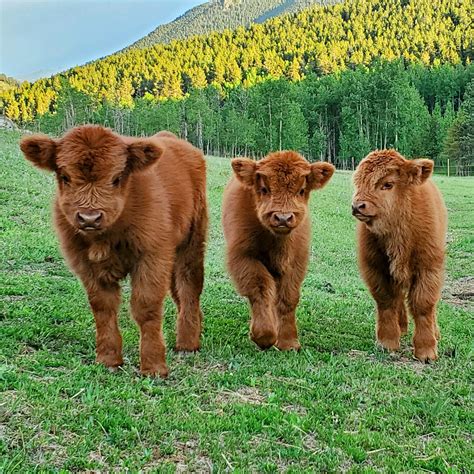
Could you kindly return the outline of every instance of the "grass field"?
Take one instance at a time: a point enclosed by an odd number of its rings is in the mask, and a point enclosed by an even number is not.
[[[412,359],[410,336],[403,339],[401,351],[394,355],[382,352],[374,343],[374,304],[357,273],[354,239],[355,223],[350,215],[351,182],[349,173],[337,173],[325,189],[314,194],[311,203],[313,227],[311,262],[297,313],[303,350],[299,353],[261,352],[248,340],[248,310],[246,302],[236,294],[224,269],[224,244],[220,221],[221,194],[231,171],[227,159],[209,158],[209,199],[212,216],[206,264],[206,283],[202,301],[205,325],[200,354],[184,356],[168,351],[170,376],[166,381],[141,378],[138,374],[138,332],[128,313],[129,286],[127,282],[120,319],[123,332],[125,366],[115,375],[94,364],[94,323],[81,285],[65,266],[50,221],[50,204],[54,189],[54,177],[35,170],[20,156],[17,133],[0,132],[0,441],[0,472],[106,471],[219,472],[409,471],[474,472],[473,432],[474,328],[472,300],[468,301],[474,279],[474,178],[435,178],[448,204],[450,220],[446,290],[438,311],[442,336],[439,362],[427,366]],[[170,300],[166,305],[165,333],[169,348],[173,347],[175,311]]]

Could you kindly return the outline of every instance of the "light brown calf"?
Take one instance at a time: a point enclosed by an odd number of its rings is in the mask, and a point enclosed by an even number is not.
[[[208,218],[205,185],[205,163],[202,152],[166,131],[149,138],[139,139],[120,136],[102,127],[89,125],[73,129],[57,141],[43,135],[26,136],[20,144],[25,157],[39,167],[56,173],[58,185],[54,208],[54,220],[64,254],[70,266],[84,284],[95,319],[97,360],[110,368],[122,365],[122,341],[118,326],[117,315],[120,302],[120,280],[130,273],[132,287],[131,310],[140,330],[140,369],[143,374],[166,376],[168,372],[162,330],[162,303],[170,288],[178,310],[176,350],[193,351],[199,349],[202,317],[199,302],[203,281],[203,259]]]
[[[399,347],[401,334],[406,334],[408,322],[405,302],[407,298],[415,323],[415,331],[413,340],[415,356],[422,361],[435,360],[437,356],[437,342],[439,331],[436,321],[436,306],[440,296],[444,276],[445,244],[447,225],[447,213],[441,194],[430,178],[433,170],[433,161],[425,159],[408,161],[393,149],[371,152],[359,165],[354,175],[355,192],[351,212],[360,221],[357,228],[359,264],[361,273],[377,305],[377,340],[385,348],[396,351]]]
[[[251,306],[251,338],[260,348],[267,348],[275,344],[281,350],[299,349],[295,312],[300,296],[300,287],[306,272],[309,254],[310,232],[310,222],[308,214],[308,203],[310,191],[324,187],[336,169],[331,164],[322,162],[310,164],[300,155],[290,150],[270,154],[259,162],[248,159],[233,159],[232,166],[235,174],[225,190],[223,208],[223,220],[224,232],[227,243],[227,262],[230,273],[240,294],[248,298]]]

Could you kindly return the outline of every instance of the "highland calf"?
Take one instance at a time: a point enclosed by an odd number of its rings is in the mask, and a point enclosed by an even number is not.
[[[447,227],[447,213],[441,194],[430,178],[433,170],[433,162],[427,159],[407,160],[394,150],[384,150],[371,152],[359,165],[354,175],[355,192],[351,212],[360,221],[357,228],[358,238],[358,252],[360,271],[377,305],[377,340],[385,348],[393,351],[399,348],[401,334],[406,334],[408,323],[406,305],[406,298],[415,323],[415,329],[413,341],[415,357],[422,361],[436,360],[437,356],[437,342],[439,331],[436,321],[436,306],[440,296],[444,276],[445,242]]]
[[[309,255],[310,235],[310,220],[308,214],[308,200],[312,190],[322,188],[332,176],[335,169],[331,164],[322,162],[310,164],[298,153],[290,151],[275,152],[258,162],[248,159],[233,159],[232,164],[234,175],[224,192],[223,219],[224,232],[227,243],[227,262],[230,273],[240,294],[248,298],[251,306],[251,338],[262,350],[275,344],[280,350],[300,349],[297,331],[295,312],[300,296],[300,287],[306,272]]]
[[[202,153],[191,145],[168,132],[163,132],[149,138],[122,137],[103,127],[88,125],[74,128],[58,141],[42,135],[27,136],[20,143],[25,157],[38,167],[55,172],[58,184],[54,208],[54,220],[64,254],[73,271],[78,275],[86,289],[95,320],[97,361],[111,368],[122,365],[122,341],[118,326],[117,314],[120,302],[120,280],[130,273],[132,287],[131,310],[140,330],[140,368],[142,374],[166,376],[168,372],[165,357],[165,346],[162,333],[162,307],[164,298],[170,289],[178,310],[176,350],[194,351],[199,348],[202,316],[199,303],[203,282],[203,262],[207,223],[207,210],[205,184],[205,163]]]

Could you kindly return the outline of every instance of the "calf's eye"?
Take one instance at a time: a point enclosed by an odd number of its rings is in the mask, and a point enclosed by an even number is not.
[[[260,191],[262,195],[266,195],[268,194],[268,190],[267,188],[263,186],[264,187],[261,187]]]
[[[389,190],[393,188],[393,183],[387,182],[388,183],[384,183],[381,189],[384,190]]]
[[[303,188],[299,191],[299,195],[301,196],[304,196],[305,194],[305,188]]]
[[[67,175],[63,174],[61,174],[60,176],[59,174],[59,178],[61,182],[65,184],[69,184],[70,183],[70,179]]]
[[[117,186],[120,184],[121,180],[121,176],[116,177],[113,181],[112,184],[112,185],[116,187]]]

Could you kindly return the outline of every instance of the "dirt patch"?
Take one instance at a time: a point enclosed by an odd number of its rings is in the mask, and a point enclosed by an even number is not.
[[[409,368],[418,374],[422,373],[425,369],[430,367],[430,364],[426,364],[419,361],[412,356],[407,355],[406,352],[411,352],[411,344],[401,342],[401,350],[396,352],[387,352],[388,358],[384,360],[377,358],[375,354],[366,352],[364,351],[352,350],[347,353],[350,358],[361,358],[373,362],[377,362],[383,364],[389,364],[396,367],[400,367]]]
[[[175,465],[175,472],[179,474],[193,472],[198,474],[213,472],[212,460],[199,451],[199,442],[195,439],[190,439],[186,441],[176,440],[173,444],[175,450],[173,454],[163,455],[157,447],[153,451],[152,460],[144,466],[144,472],[157,472],[162,465],[166,463],[171,463]]]
[[[467,309],[474,309],[474,276],[467,276],[454,281],[447,281],[442,293],[442,300],[448,303]]]
[[[399,355],[396,357],[394,357],[393,364],[394,366],[399,367],[409,368],[418,374],[423,373],[425,369],[430,367],[430,364],[423,363],[414,358],[415,357],[410,358],[403,355]]]
[[[7,296],[2,296],[1,299],[9,303],[12,303],[26,299],[26,296],[24,295],[5,295]]]
[[[300,405],[287,405],[282,407],[282,410],[287,413],[293,413],[300,416],[306,416],[307,414],[307,409],[304,407]]]
[[[240,403],[254,405],[261,405],[267,402],[266,401],[265,397],[261,394],[257,388],[251,387],[241,387],[235,391],[224,390],[217,394],[216,401],[219,404]]]

